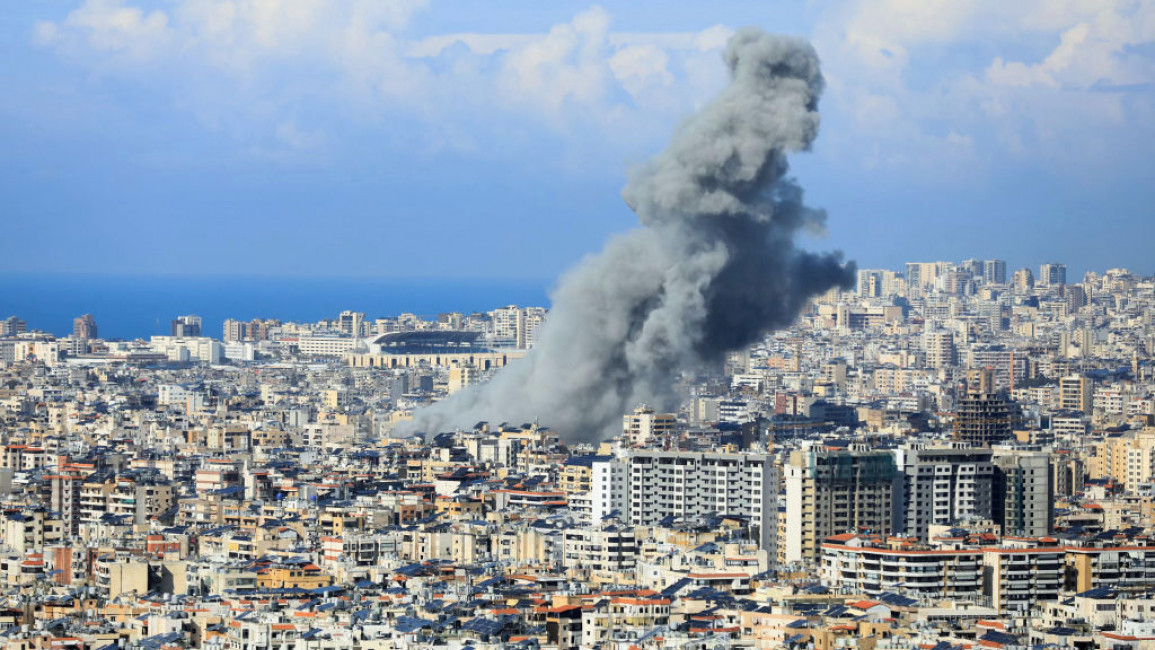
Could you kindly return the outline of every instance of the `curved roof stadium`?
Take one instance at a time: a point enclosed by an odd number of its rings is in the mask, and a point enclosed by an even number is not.
[[[489,352],[489,348],[484,342],[482,333],[470,331],[442,331],[424,331],[398,332],[381,335],[373,341],[373,345],[385,354],[423,354]]]

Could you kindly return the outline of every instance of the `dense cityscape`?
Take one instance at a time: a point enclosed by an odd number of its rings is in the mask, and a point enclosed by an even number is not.
[[[1038,647],[1155,649],[1155,298],[1155,279],[1117,268],[1069,279],[1063,263],[1013,271],[1001,260],[909,263],[901,270],[859,269],[855,287],[832,289],[808,301],[792,325],[728,355],[722,367],[701,366],[676,377],[680,403],[631,405],[612,433],[557,429],[546,411],[530,422],[482,422],[456,430],[410,432],[405,426],[423,407],[479,386],[532,352],[549,313],[542,307],[507,306],[482,313],[377,315],[348,310],[315,324],[264,319],[207,324],[195,315],[173,315],[170,335],[130,341],[102,339],[96,318],[79,314],[70,337],[51,336],[14,315],[0,322],[1,635],[11,650],[165,649],[292,650],[427,648],[767,648],[892,650]]]
[[[413,0],[70,0],[8,3],[0,28],[0,486],[0,650],[1155,650],[1155,269],[1151,268],[1155,196],[1155,0],[962,0],[467,2]]]

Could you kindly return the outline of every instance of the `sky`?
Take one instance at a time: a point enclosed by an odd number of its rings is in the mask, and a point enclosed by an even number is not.
[[[409,277],[551,279],[638,222],[619,197],[629,169],[660,151],[681,118],[709,100],[726,82],[721,51],[733,30],[747,25],[808,38],[823,60],[822,129],[813,150],[793,157],[792,168],[812,205],[828,210],[827,232],[804,241],[812,250],[840,249],[863,268],[900,268],[906,261],[1006,258],[1011,269],[1053,261],[1068,263],[1073,275],[1120,266],[1152,275],[1151,242],[1155,242],[1155,0],[851,0],[740,2],[473,0],[64,0],[7,3],[0,23],[0,273]]]

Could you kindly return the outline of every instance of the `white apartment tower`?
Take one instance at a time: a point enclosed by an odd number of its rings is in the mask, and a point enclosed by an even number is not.
[[[536,342],[541,326],[544,324],[547,311],[542,307],[527,307],[524,311],[524,332],[520,347],[524,349],[532,348]]]
[[[749,523],[752,538],[763,548],[775,554],[777,523],[777,468],[768,453],[700,453],[696,452],[633,450],[618,459],[593,463],[592,510],[595,523],[612,510],[618,510],[623,521],[635,526],[656,525],[666,517],[691,518],[713,515],[743,516]]]
[[[591,504],[592,522],[595,524],[614,514],[623,520],[627,520],[629,467],[627,462],[619,458],[592,463],[591,494]]]
[[[492,320],[493,336],[497,345],[524,349],[526,333],[526,312],[519,307],[511,305],[506,307],[493,310],[490,314]]]

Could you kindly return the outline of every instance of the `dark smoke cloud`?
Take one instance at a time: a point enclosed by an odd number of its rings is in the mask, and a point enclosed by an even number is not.
[[[640,402],[668,409],[678,402],[672,387],[680,370],[719,362],[725,353],[758,341],[767,331],[789,325],[809,298],[834,286],[849,286],[854,271],[835,254],[815,254],[795,249],[794,236],[802,229],[822,230],[826,213],[804,206],[802,189],[787,177],[786,153],[808,149],[818,130],[817,102],[823,86],[817,55],[807,42],[746,29],[732,37],[725,54],[732,81],[708,106],[682,123],[667,150],[631,174],[622,196],[639,217],[642,227],[611,239],[601,253],[588,257],[560,279],[549,314],[531,354],[498,373],[492,380],[419,411],[407,428],[430,432],[474,425],[478,420],[523,422],[539,419],[570,440],[592,440],[620,430],[621,416]]]

